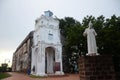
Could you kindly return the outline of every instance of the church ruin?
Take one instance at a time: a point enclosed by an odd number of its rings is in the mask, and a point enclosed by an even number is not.
[[[62,56],[62,45],[60,40],[60,36],[59,21],[56,17],[55,19],[52,15],[54,14],[50,11],[45,11],[45,14],[40,17],[41,18],[36,19],[35,24],[35,30],[30,32],[26,38],[23,41],[20,45],[16,50],[14,54],[13,53],[13,57],[12,70],[14,71],[18,71],[27,72],[28,68],[29,69],[31,70],[31,74],[35,75],[44,76],[51,74],[56,75],[61,75],[65,74],[63,73]]]

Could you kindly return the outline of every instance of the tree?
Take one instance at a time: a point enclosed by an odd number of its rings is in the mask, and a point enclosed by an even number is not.
[[[116,17],[114,14],[113,17],[112,15],[110,19],[106,19],[106,21],[104,31],[105,35],[102,37],[106,38],[104,40],[104,53],[106,53],[114,55],[119,55],[120,56],[119,52],[120,53],[119,49],[120,45],[120,17]]]
[[[2,72],[6,72],[7,70],[8,64],[7,63],[3,63],[1,69],[2,67]]]
[[[81,34],[78,32],[82,32],[81,31],[82,26],[80,29],[81,24],[76,20],[70,17],[65,17],[64,19],[60,19],[60,26],[59,24],[61,31],[62,37],[61,41],[62,39],[63,49],[63,58],[64,62],[63,60],[64,63],[62,63],[66,65],[64,66],[72,66],[68,69],[69,68],[64,69],[65,72],[67,72],[71,70],[71,72],[73,71],[71,69],[73,68],[73,62],[76,62],[79,56],[79,49],[78,48],[80,44],[80,38]],[[74,53],[78,53],[75,55],[73,55]]]
[[[63,61],[68,70],[66,71],[72,71],[70,72],[74,71],[74,62],[77,62],[78,57],[82,55],[85,55],[87,52],[87,41],[86,37],[83,37],[83,33],[85,29],[85,27],[86,29],[90,20],[93,24],[93,28],[94,27],[97,33],[98,34],[96,38],[98,50],[98,54],[99,53],[102,55],[110,54],[120,56],[120,49],[119,51],[120,45],[120,17],[116,17],[115,15],[111,16],[111,18],[104,19],[106,18],[102,15],[100,16],[96,18],[92,16],[88,16],[84,17],[83,21],[82,19],[82,24],[78,21],[71,17],[66,17],[63,19],[59,19],[60,21],[60,27],[62,36],[61,41],[62,39],[63,49],[63,55],[64,59],[63,60],[65,61]],[[68,68],[69,66],[69,70]]]
[[[116,17],[115,15],[111,16],[110,20],[109,18],[105,19],[106,18],[102,15],[96,18],[92,16],[90,16],[84,17],[82,24],[83,27],[87,26],[88,22],[91,21],[92,21],[93,25],[93,26],[95,29],[98,35],[97,34],[96,40],[97,38],[96,42],[97,40],[98,51],[100,54],[107,55],[105,54],[119,55],[120,51],[119,52],[120,42],[120,30],[119,32],[120,28],[120,17]]]

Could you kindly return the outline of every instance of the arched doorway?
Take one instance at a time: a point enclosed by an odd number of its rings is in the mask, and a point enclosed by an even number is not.
[[[55,55],[55,49],[51,47],[47,47],[45,50],[45,73],[49,74],[53,74],[54,73],[54,69]]]

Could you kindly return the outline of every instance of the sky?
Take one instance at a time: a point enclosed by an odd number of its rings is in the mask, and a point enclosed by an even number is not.
[[[120,0],[0,0],[0,64],[6,62],[7,64],[8,62],[10,66],[12,62],[12,56],[16,49],[28,34],[30,31],[34,30],[34,26],[36,18],[40,17],[43,13],[44,15],[44,11],[50,10],[53,12],[54,16],[57,16],[58,18],[71,17],[81,22],[83,18],[87,16],[88,15],[92,15],[96,17],[103,15],[107,18],[110,18],[114,13],[116,16],[120,16]]]

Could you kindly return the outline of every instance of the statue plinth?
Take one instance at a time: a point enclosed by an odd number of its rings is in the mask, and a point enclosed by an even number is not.
[[[116,80],[115,71],[113,60],[112,55],[108,55],[104,56],[100,55],[98,56],[81,56],[79,59],[79,72],[80,80]]]

